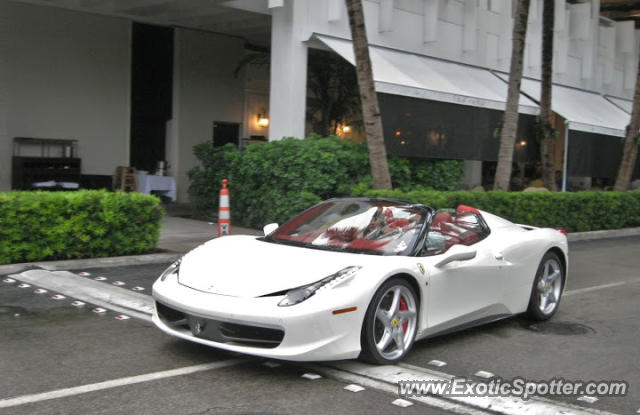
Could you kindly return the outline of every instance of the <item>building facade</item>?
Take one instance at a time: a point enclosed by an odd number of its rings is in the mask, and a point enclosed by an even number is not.
[[[216,138],[240,143],[263,138],[275,141],[286,136],[303,137],[309,132],[305,119],[308,49],[315,48],[335,53],[353,63],[346,9],[343,0],[133,0],[126,2],[103,0],[0,1],[0,191],[11,190],[14,137],[76,140],[83,176],[110,177],[117,166],[131,165],[151,171],[153,166],[143,156],[146,150],[169,165],[169,173],[176,178],[179,201],[188,201],[188,170],[198,164],[192,146]],[[479,182],[481,162],[494,159],[497,148],[493,132],[506,100],[506,74],[509,68],[513,8],[511,0],[363,0],[377,90],[380,94],[387,146],[392,153],[467,160],[466,180],[470,186]],[[554,67],[554,106],[559,134],[557,145],[558,170],[568,165],[567,174],[586,178],[610,176],[628,123],[638,58],[638,33],[631,21],[614,22],[600,16],[600,1],[572,2],[556,0]],[[522,88],[521,111],[525,124],[537,115],[542,29],[542,0],[531,0],[525,55],[525,81]],[[26,148],[19,151],[42,154],[39,148]],[[268,126],[258,124],[259,118],[269,118]],[[151,26],[163,28],[163,34],[156,34]]]

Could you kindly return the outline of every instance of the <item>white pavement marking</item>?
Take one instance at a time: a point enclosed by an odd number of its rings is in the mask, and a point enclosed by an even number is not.
[[[94,280],[99,281],[103,281],[107,280],[107,278],[102,276],[97,276],[99,277],[94,278]]]
[[[577,398],[578,401],[582,401],[587,403],[592,404],[598,401],[599,399],[596,397],[583,395]]]
[[[526,400],[515,397],[506,396],[500,397],[478,397],[468,396],[462,397],[438,395],[426,395],[413,397],[403,397],[406,399],[460,414],[485,414],[489,413],[514,414],[588,414],[609,415],[609,412],[599,410],[541,398],[533,398]],[[343,361],[310,366],[315,372],[349,383],[356,383],[372,389],[380,390],[396,394],[399,392],[399,382],[409,380],[439,382],[451,381],[451,375],[442,376],[440,372],[424,368],[420,370],[408,368],[404,365],[373,366],[353,361]]]
[[[437,360],[432,360],[427,363],[427,364],[433,366],[438,367],[442,367],[446,365],[447,363],[443,361]]]
[[[3,282],[6,283],[14,283],[17,281],[14,279],[10,278],[7,278],[3,279]]]
[[[316,380],[322,378],[322,376],[314,373],[306,373],[301,376],[301,377],[305,379],[312,380]]]
[[[38,294],[43,294],[48,292],[48,291],[44,289],[39,288],[33,291],[35,292],[33,293]]]
[[[350,384],[346,386],[342,389],[355,393],[360,392],[365,390],[365,388],[359,385],[355,384]]]
[[[612,283],[594,286],[578,289],[566,291],[564,294],[565,297],[574,295],[579,294],[611,288],[626,285],[640,282],[640,278],[631,280]]]
[[[392,402],[393,405],[398,406],[404,408],[408,407],[413,405],[413,403],[409,401],[402,399],[401,400],[400,398],[393,401]]]
[[[120,320],[126,320],[130,319],[130,317],[126,315],[119,315],[115,316],[115,319]]]
[[[31,285],[26,283],[22,283],[17,286],[20,288],[26,288],[31,287]]]
[[[492,373],[487,371],[481,370],[474,373],[474,376],[485,379],[489,379],[494,377],[496,376]]]
[[[78,301],[76,300],[71,303],[72,306],[76,307],[80,307],[85,305],[87,303],[81,302],[83,301]]]
[[[275,362],[268,361],[263,363],[264,365],[270,368],[275,368],[281,366],[281,364],[276,362]]]
[[[191,374],[204,371],[223,368],[246,362],[248,360],[238,359],[230,359],[221,361],[185,367],[135,376],[128,377],[63,389],[5,399],[0,400],[0,408],[6,408],[11,407],[48,400],[71,396],[113,388],[118,387],[163,379],[173,377]]]

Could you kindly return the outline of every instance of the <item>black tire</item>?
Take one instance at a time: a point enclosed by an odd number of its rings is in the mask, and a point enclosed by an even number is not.
[[[565,270],[562,262],[556,253],[548,251],[541,260],[536,273],[532,286],[529,303],[527,311],[527,316],[534,321],[544,321],[549,319],[556,313],[559,306],[564,287],[565,277]],[[543,311],[542,297],[544,297],[545,288],[541,288],[541,284],[554,292],[553,297],[555,297],[555,305],[548,311]],[[556,287],[555,278],[552,287],[547,284],[540,283],[544,279],[545,273],[549,275],[550,267],[556,267],[559,274],[556,278],[558,287]],[[546,309],[551,308],[547,305]]]
[[[376,291],[368,307],[364,320],[361,332],[361,352],[359,359],[375,364],[394,364],[403,358],[412,346],[417,332],[418,318],[420,307],[419,298],[411,284],[402,278],[395,277],[388,280]],[[381,323],[376,321],[376,314],[378,306],[382,304],[383,297],[390,295],[390,290],[394,289],[401,286],[401,296],[405,302],[405,296],[411,296],[413,299],[406,298],[407,302],[413,301],[413,306],[415,309],[415,317],[411,322],[407,322],[407,330],[405,330],[405,338],[407,331],[411,331],[408,336],[408,343],[404,341],[404,351],[400,354],[391,358],[386,357],[381,354],[376,346],[376,329]],[[404,323],[401,321],[396,321],[395,327]]]

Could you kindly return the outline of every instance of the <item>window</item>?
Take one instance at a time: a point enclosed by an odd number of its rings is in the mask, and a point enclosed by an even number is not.
[[[441,254],[445,252],[452,246],[457,244],[468,245],[472,245],[488,236],[489,230],[485,222],[479,213],[468,210],[460,206],[457,210],[439,210],[434,216],[428,232],[425,246],[421,254],[423,256],[429,256]]]
[[[372,199],[355,198],[353,199],[331,200],[312,207],[283,225],[265,240],[269,242],[281,243],[318,249],[380,255],[407,255],[413,252],[421,229],[429,211],[420,206],[407,205],[402,202]]]

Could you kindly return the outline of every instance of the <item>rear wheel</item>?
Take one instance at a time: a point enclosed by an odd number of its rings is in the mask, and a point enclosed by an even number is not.
[[[529,317],[535,320],[540,321],[546,320],[552,317],[557,310],[561,297],[564,281],[564,269],[558,255],[552,252],[547,252],[542,259],[537,271],[533,285],[528,310]]]
[[[366,313],[361,335],[362,359],[376,364],[389,364],[397,362],[406,354],[413,344],[417,330],[419,300],[413,287],[406,281],[400,278],[393,278],[384,283],[374,295]]]

